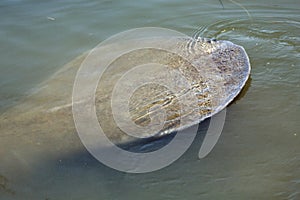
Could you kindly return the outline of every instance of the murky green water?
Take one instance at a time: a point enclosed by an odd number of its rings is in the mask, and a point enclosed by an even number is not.
[[[219,1],[161,1],[157,0],[149,1],[27,1],[0,1],[0,61],[0,107],[1,113],[0,132],[0,199],[168,199],[300,199],[300,75],[300,8],[300,4],[297,0],[279,1],[241,1],[235,2],[223,0],[224,10]],[[71,116],[65,118],[60,113],[56,115],[44,114],[44,117],[36,117],[34,111],[56,106],[60,100],[43,98],[25,103],[28,94],[35,92],[38,85],[79,55],[92,48],[109,36],[128,29],[146,26],[153,26],[169,28],[191,35],[200,27],[202,36],[232,41],[245,47],[252,64],[251,79],[243,96],[228,107],[225,126],[220,139],[214,149],[206,158],[199,160],[197,156],[201,143],[201,133],[187,152],[178,160],[168,167],[156,172],[138,175],[118,172],[103,165],[93,158],[82,145],[75,130],[68,132],[62,127],[56,127],[56,118],[67,127],[73,122]],[[71,87],[57,82],[57,88],[53,95]],[[70,69],[64,76],[69,78],[77,72]]]

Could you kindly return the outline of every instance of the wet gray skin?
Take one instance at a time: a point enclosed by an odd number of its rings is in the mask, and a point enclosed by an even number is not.
[[[137,86],[129,101],[129,116],[134,123],[138,126],[147,128],[146,134],[142,137],[158,136],[178,131],[196,124],[224,109],[239,93],[244,86],[250,74],[250,66],[248,56],[243,48],[228,41],[220,41],[205,39],[177,38],[159,43],[165,48],[159,49],[148,48],[135,50],[128,53],[124,54],[110,64],[108,70],[102,76],[99,82],[100,87],[97,88],[96,97],[96,105],[97,115],[102,129],[112,140],[119,141],[124,141],[128,140],[128,136],[121,131],[113,118],[124,118],[125,114],[119,110],[112,116],[111,101],[114,87],[123,74],[132,69],[132,66],[138,66],[147,63],[158,63],[166,66],[163,74],[160,70],[152,73],[154,77],[152,82],[141,86]],[[152,120],[160,117],[162,110],[165,110],[164,126],[157,132],[148,127]],[[150,76],[150,69],[146,69],[136,76],[131,76],[127,84],[130,84],[141,75],[146,76]],[[175,69],[185,79],[175,78],[167,78]],[[177,90],[173,91],[167,86],[172,85],[178,86]],[[121,127],[132,126],[124,121]],[[120,97],[120,101],[115,104],[121,104],[122,97]],[[172,52],[164,50],[172,48]]]
[[[116,83],[123,74],[134,66],[149,63],[158,63],[166,66],[166,73],[176,71],[184,77],[189,86],[174,92],[163,84],[159,84],[159,80],[164,79],[165,74],[157,74],[157,83],[146,84],[136,88],[129,101],[129,111],[131,119],[138,126],[145,127],[152,122],[150,117],[158,117],[163,109],[166,114],[163,127],[159,132],[146,132],[145,138],[160,135],[166,134],[192,126],[217,113],[226,107],[239,93],[244,86],[250,74],[250,66],[248,56],[243,48],[228,41],[220,41],[204,39],[179,38],[168,41],[165,45],[176,51],[172,52],[160,49],[147,48],[129,52],[121,56],[112,62],[100,79],[95,98],[96,112],[100,125],[107,136],[116,143],[124,143],[135,139],[122,132],[113,119],[111,104],[112,93]],[[63,137],[76,132],[72,114],[72,91],[76,73],[87,54],[83,54],[67,64],[47,81],[43,83],[19,105],[12,108],[0,116],[1,129],[5,135],[18,135],[34,141],[39,136],[50,138],[56,133]],[[174,85],[186,85],[186,83],[181,83],[179,79],[175,79]],[[186,98],[186,94],[192,94],[193,98]],[[122,118],[124,114],[121,112],[117,115]]]

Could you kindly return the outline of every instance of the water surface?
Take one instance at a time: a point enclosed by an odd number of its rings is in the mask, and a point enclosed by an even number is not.
[[[193,199],[300,199],[300,127],[299,123],[300,99],[300,28],[300,4],[297,0],[279,1],[242,1],[235,2],[223,0],[224,10],[219,1],[192,0],[188,1],[162,1],[158,0],[144,1],[131,0],[127,1],[63,1],[5,0],[0,2],[0,41],[1,45],[0,54],[1,59],[0,72],[0,106],[1,118],[0,131],[0,199]],[[243,95],[228,107],[225,126],[220,139],[214,149],[206,158],[199,160],[197,157],[203,136],[201,131],[191,148],[177,161],[168,167],[153,173],[136,175],[118,172],[103,165],[93,158],[82,145],[75,131],[67,132],[58,128],[54,131],[41,130],[35,123],[39,120],[55,128],[55,121],[50,122],[18,111],[27,109],[23,107],[28,95],[38,91],[39,86],[67,63],[98,44],[109,36],[128,29],[145,26],[153,26],[169,28],[191,35],[200,28],[200,35],[225,40],[244,46],[250,58],[252,67],[251,78]],[[32,102],[28,109],[52,106],[48,99],[42,101]],[[7,131],[6,127],[17,127],[22,125],[23,130],[14,129]],[[77,71],[69,70],[70,76]],[[68,118],[66,125],[73,122]],[[11,113],[15,114],[15,119],[11,118]],[[65,87],[58,87],[62,92]],[[206,121],[201,126],[204,130]],[[21,121],[25,116],[27,121]]]

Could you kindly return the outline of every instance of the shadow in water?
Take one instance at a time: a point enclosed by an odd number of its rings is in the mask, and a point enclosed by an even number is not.
[[[174,138],[177,133],[178,132],[174,132],[163,136],[154,136],[149,138],[137,139],[132,142],[127,143],[118,145],[121,148],[128,151],[132,152],[141,153],[152,152],[157,150],[163,147],[168,144]],[[208,128],[209,124],[210,118],[206,120],[205,120],[198,125],[197,124],[198,128],[197,133],[195,140],[197,140],[197,137],[199,137],[203,135],[205,136],[205,134]]]
[[[244,97],[251,86],[252,79],[251,76],[251,74],[248,79],[245,84],[245,85],[242,89],[240,93],[234,98],[232,102],[230,102],[228,106],[229,106],[235,103],[240,100]]]
[[[69,192],[73,192],[79,188],[75,193],[79,193],[78,198],[90,197],[94,200],[93,195],[102,196],[106,198],[117,199],[118,197],[116,192],[119,188],[123,193],[128,185],[128,176],[134,179],[138,176],[140,176],[151,179],[154,177],[160,177],[161,173],[165,173],[164,169],[149,174],[130,174],[114,170],[104,165],[97,160],[82,146],[80,151],[68,153],[61,156],[49,156],[45,155],[45,159],[39,160],[38,163],[32,166],[31,172],[26,174],[22,172],[22,175],[16,180],[12,180],[12,183],[7,184],[8,180],[6,178],[4,188],[9,188],[6,193],[2,191],[0,186],[0,200],[2,195],[6,199],[53,199],[59,199],[63,197]],[[170,142],[176,133],[175,133],[158,138],[151,138],[122,145],[122,148],[135,152],[147,152],[154,151],[164,146]],[[182,157],[192,157],[195,161],[197,158],[198,152],[209,125],[210,119],[207,119],[199,125],[196,137],[192,145]],[[136,184],[134,181],[130,183],[131,187]],[[130,187],[127,191],[131,191]]]

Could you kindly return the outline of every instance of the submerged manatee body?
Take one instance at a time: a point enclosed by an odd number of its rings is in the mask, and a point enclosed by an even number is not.
[[[148,132],[144,137],[160,134],[166,134],[189,127],[217,113],[227,106],[239,93],[245,84],[250,74],[250,66],[248,56],[242,47],[227,41],[219,41],[204,39],[179,38],[165,42],[170,48],[177,49],[177,53],[148,48],[130,52],[111,63],[110,68],[106,70],[99,82],[96,94],[95,104],[98,118],[102,128],[109,138],[116,143],[123,143],[133,139],[122,132],[114,121],[111,106],[111,99],[114,86],[120,77],[132,66],[148,63],[159,63],[166,66],[166,70],[176,70],[183,75],[191,87],[183,89],[180,93],[175,93],[159,84],[149,84],[136,89],[129,102],[129,109],[131,120],[136,124],[143,127],[151,122],[150,114],[153,118],[163,108],[166,114],[165,123],[160,132]],[[8,146],[17,146],[18,141],[23,140],[25,145],[44,145],[53,150],[67,147],[74,148],[74,143],[78,144],[72,112],[72,90],[77,71],[88,54],[83,54],[66,65],[38,88],[18,105],[0,115],[0,124],[2,136],[1,143],[2,152],[7,153]],[[197,109],[188,109],[195,107],[195,102],[188,99],[180,99],[188,92],[193,93],[196,98]],[[164,74],[157,74],[157,80],[163,79]],[[107,54],[114,48],[107,46]],[[180,113],[178,108],[185,108]],[[121,111],[118,116],[124,116]],[[179,122],[184,118],[184,123]],[[180,85],[180,81],[175,84]]]

